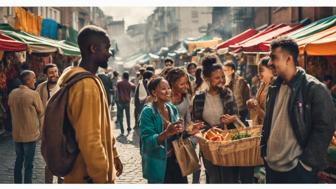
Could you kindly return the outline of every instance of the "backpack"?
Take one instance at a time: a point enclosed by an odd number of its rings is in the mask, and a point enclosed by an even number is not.
[[[79,152],[78,144],[77,144],[75,136],[75,132],[68,118],[67,113],[67,109],[68,93],[70,88],[78,81],[85,78],[95,78],[92,74],[88,72],[82,72],[84,73],[79,73],[71,77],[49,100],[45,111],[45,115],[42,133],[42,137],[41,152],[49,170],[50,170],[52,174],[57,176],[62,177],[68,174],[72,169]]]

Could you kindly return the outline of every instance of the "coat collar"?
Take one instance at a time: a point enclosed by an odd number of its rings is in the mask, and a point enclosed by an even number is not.
[[[301,82],[303,77],[305,76],[305,71],[301,67],[297,67],[297,73],[295,75],[287,84],[291,89],[295,88],[300,85]],[[284,81],[281,77],[278,76],[270,87],[275,88],[280,87],[281,85]]]

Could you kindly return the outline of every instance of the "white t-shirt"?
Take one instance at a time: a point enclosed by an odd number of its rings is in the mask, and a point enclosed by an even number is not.
[[[221,122],[220,117],[223,115],[224,111],[221,99],[219,94],[213,96],[208,93],[206,93],[205,101],[204,106],[203,114],[202,116],[204,120],[212,126],[217,126],[221,124]]]
[[[139,81],[139,99],[140,101],[144,101],[146,99],[147,95],[147,94],[146,90],[142,81]]]
[[[56,85],[54,88],[50,89],[49,90],[49,97],[50,95],[49,99],[50,98],[60,89],[59,85]]]

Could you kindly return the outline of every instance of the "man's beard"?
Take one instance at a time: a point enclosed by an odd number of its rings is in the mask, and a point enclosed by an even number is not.
[[[51,84],[57,84],[57,79],[56,81],[50,80],[48,80],[48,83]]]

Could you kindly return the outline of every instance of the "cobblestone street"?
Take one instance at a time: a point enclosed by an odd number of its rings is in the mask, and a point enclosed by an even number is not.
[[[141,161],[139,145],[139,137],[138,130],[134,130],[127,136],[120,136],[119,137],[120,133],[119,129],[116,129],[115,123],[113,121],[113,132],[116,138],[117,142],[117,146],[121,161],[123,162],[124,168],[123,174],[119,177],[118,177],[116,182],[120,184],[144,184],[148,182],[142,177]],[[14,183],[14,176],[15,152],[14,143],[9,136],[5,137],[1,136],[0,141],[0,183]],[[33,183],[44,183],[44,170],[45,164],[42,156],[40,150],[40,142],[39,142],[36,149],[34,164],[33,175]],[[201,179],[201,183],[205,183],[204,171],[202,171]],[[191,184],[191,176],[189,176],[188,179]],[[134,125],[133,115],[131,121]],[[133,112],[133,108],[131,108],[131,113]],[[124,123],[124,127],[126,127],[126,123]]]

